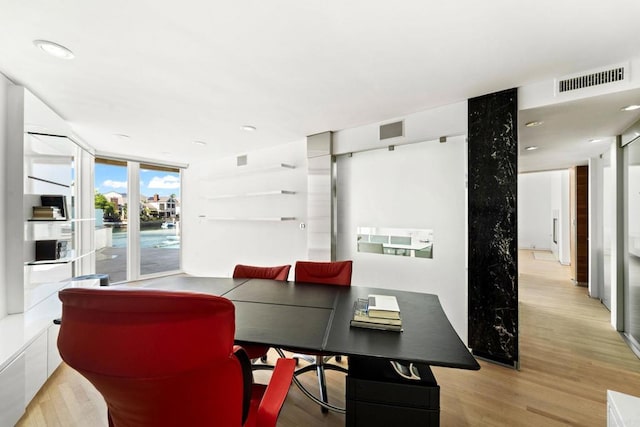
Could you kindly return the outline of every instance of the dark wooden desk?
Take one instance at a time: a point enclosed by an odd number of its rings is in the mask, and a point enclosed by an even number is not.
[[[236,308],[236,340],[241,343],[250,343],[315,351],[319,350],[342,355],[365,356],[454,368],[476,370],[480,367],[451,325],[442,308],[437,295],[403,291],[355,286],[348,287],[255,279],[241,279],[183,276],[173,276],[145,281],[141,286],[158,289],[191,291],[223,296],[233,301]],[[402,313],[404,331],[400,333],[349,327],[353,303],[358,298],[365,298],[370,294],[387,294],[396,296]]]
[[[219,296],[226,293],[248,281],[248,279],[222,278],[187,276],[178,275],[146,280],[142,282],[135,282],[130,286],[137,286],[138,284],[142,287],[172,291],[188,291],[209,294]]]
[[[348,287],[251,279],[222,295],[233,301],[237,308],[236,339],[241,342],[272,345],[278,347],[295,347],[301,350],[320,350],[336,354],[373,357],[461,369],[479,369],[479,365],[454,330],[444,312],[436,295],[356,286]],[[353,302],[358,298],[365,298],[370,294],[394,294],[398,300],[403,319],[403,333],[349,327],[349,322],[352,316]],[[298,343],[294,343],[293,335],[301,338]],[[321,328],[325,331],[323,337],[318,336]],[[305,334],[312,336],[304,339]],[[326,309],[330,312],[327,318]]]
[[[432,420],[419,425],[439,425],[439,388],[434,379],[423,386],[403,380],[387,382],[361,375],[371,361],[376,362],[370,366],[390,367],[388,360],[419,364],[427,377],[431,366],[476,370],[480,367],[449,322],[436,295],[356,286],[347,287],[256,279],[237,279],[176,276],[148,281],[143,286],[150,288],[199,292],[223,296],[233,301],[236,309],[236,341],[241,344],[259,344],[315,352],[319,351],[349,356],[359,365],[352,375],[350,358],[350,373],[347,379],[347,425],[375,426],[401,420],[404,425],[415,424],[415,419]],[[382,294],[395,295],[399,304],[403,321],[403,332],[382,331],[350,327],[354,300],[366,297],[370,294]],[[433,402],[426,409],[401,405],[406,399]]]

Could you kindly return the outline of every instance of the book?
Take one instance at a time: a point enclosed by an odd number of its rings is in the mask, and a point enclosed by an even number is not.
[[[400,310],[395,296],[387,295],[368,295],[368,313],[369,317],[374,317],[392,319],[400,319]]]
[[[32,209],[32,218],[37,219],[61,219],[61,213],[59,208],[51,206],[34,206]]]
[[[365,322],[381,324],[386,325],[391,325],[402,326],[402,319],[393,319],[377,317],[371,317],[368,312],[368,299],[359,299],[354,302],[354,309],[353,316],[352,320],[360,322]]]
[[[402,323],[402,319],[393,319],[372,317],[368,315],[369,299],[358,299],[354,302],[353,311],[353,316],[351,322],[351,326],[363,327],[367,327],[375,329],[394,330],[401,330]]]
[[[350,325],[351,327],[355,327],[379,330],[391,331],[402,332],[403,330],[401,325],[390,325],[368,322],[362,322],[354,320],[351,320]]]

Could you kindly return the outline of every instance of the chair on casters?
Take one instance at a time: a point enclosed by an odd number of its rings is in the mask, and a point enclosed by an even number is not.
[[[295,281],[300,282],[344,286],[350,286],[352,273],[352,260],[346,261],[324,262],[298,261],[295,266]],[[301,355],[295,354],[293,359],[302,358],[311,362],[311,364],[302,368],[296,370],[294,375],[296,376],[315,369],[318,379],[322,412],[328,412],[328,400],[326,386],[325,369],[334,370],[347,373],[347,370],[340,366],[325,363],[332,357],[335,357],[338,362],[341,356],[337,355],[319,352],[319,353]],[[302,387],[297,380],[294,380],[299,387]]]
[[[234,346],[235,314],[233,303],[224,298],[205,294],[139,289],[89,288],[68,288],[59,292],[62,308],[61,326],[58,338],[58,348],[64,362],[88,379],[103,396],[107,405],[109,426],[156,427],[208,425],[274,427],[287,394],[295,367],[292,359],[279,359],[268,386],[254,385],[250,362],[242,347]]]
[[[286,265],[271,267],[254,266],[238,264],[234,267],[233,278],[243,278],[266,279],[282,281],[287,281],[290,271],[291,265]],[[268,346],[252,345],[245,345],[244,348],[251,360],[260,358],[263,363],[267,361]],[[253,368],[260,369],[271,369],[272,367],[268,365],[257,365]]]

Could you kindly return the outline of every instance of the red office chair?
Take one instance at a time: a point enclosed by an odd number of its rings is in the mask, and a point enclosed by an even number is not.
[[[263,267],[238,264],[234,267],[233,278],[245,278],[266,279],[282,281],[287,281],[290,271],[291,265],[286,265],[271,267]],[[267,358],[268,346],[252,345],[245,345],[244,348],[250,359],[252,360],[260,358],[262,362],[266,362]],[[258,365],[254,367],[260,369],[265,368],[270,369],[272,366]]]
[[[352,266],[352,260],[347,261],[325,262],[297,261],[295,268],[295,282],[301,282],[331,285],[346,286],[351,286]],[[319,384],[321,410],[326,413],[328,410],[328,400],[326,386],[325,369],[334,370],[347,373],[347,370],[339,366],[325,363],[332,357],[336,357],[338,361],[340,356],[326,353],[319,352],[308,355],[295,355],[294,358],[304,358],[312,363],[302,368],[296,370],[295,376],[314,370],[316,371]]]
[[[291,265],[286,265],[271,267],[263,267],[237,264],[234,269],[233,276],[235,278],[245,278],[266,279],[283,281],[287,282]]]
[[[249,360],[242,349],[233,345],[235,328],[234,307],[230,301],[221,297],[202,294],[139,289],[87,288],[68,288],[58,293],[63,305],[58,347],[63,360],[89,380],[103,396],[107,404],[109,426],[239,426],[273,427],[288,391],[295,364],[293,360],[279,359],[268,386],[252,385],[252,374]]]

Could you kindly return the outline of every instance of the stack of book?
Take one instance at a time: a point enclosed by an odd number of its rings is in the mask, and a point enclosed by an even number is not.
[[[61,211],[58,207],[50,206],[33,206],[32,211],[32,218],[38,220],[52,220],[63,219]]]
[[[354,327],[394,331],[402,332],[402,321],[399,307],[395,296],[383,295],[369,295],[367,299],[357,299],[354,303],[354,310],[352,319],[350,325]]]

